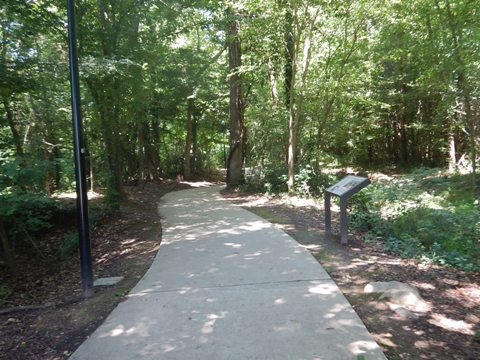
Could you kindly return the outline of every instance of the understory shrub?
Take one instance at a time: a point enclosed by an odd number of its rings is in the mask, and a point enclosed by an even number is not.
[[[283,164],[270,165],[260,169],[256,169],[249,171],[245,178],[245,183],[242,187],[242,191],[261,192],[272,194],[286,193],[288,189],[287,185],[288,175],[288,171],[287,164]],[[331,174],[326,174],[315,170],[312,165],[299,165],[295,172],[294,179],[294,191],[297,195],[309,197],[321,197],[326,187],[336,181],[336,176]]]
[[[0,216],[2,217],[9,234],[12,237],[38,232],[51,227],[51,221],[55,208],[55,201],[52,199],[42,194],[30,193],[19,190],[13,191],[4,190],[0,194]]]
[[[385,250],[394,252],[404,257],[416,258],[423,261],[458,267],[468,270],[480,270],[480,210],[478,202],[473,200],[472,191],[464,187],[461,192],[453,184],[458,185],[459,179],[455,177],[449,178],[436,170],[420,169],[413,173],[398,179],[376,182],[352,198],[350,204],[351,209],[350,222],[352,227],[363,232],[365,240],[382,239]]]

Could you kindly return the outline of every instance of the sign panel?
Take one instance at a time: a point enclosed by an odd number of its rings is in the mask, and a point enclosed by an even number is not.
[[[331,215],[330,202],[332,194],[340,198],[340,226],[341,244],[348,244],[347,231],[347,200],[362,189],[370,184],[370,179],[358,176],[349,175],[325,190],[325,228],[326,234],[330,234],[332,229],[331,224]]]
[[[349,175],[325,190],[326,191],[338,196],[342,197],[348,195],[352,195],[360,190],[371,182],[366,178],[357,176]]]

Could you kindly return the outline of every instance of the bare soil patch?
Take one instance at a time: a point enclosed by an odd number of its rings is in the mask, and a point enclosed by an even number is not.
[[[455,269],[423,264],[383,252],[381,242],[365,244],[361,239],[361,234],[350,233],[348,246],[342,246],[337,236],[324,237],[324,214],[321,204],[293,204],[288,199],[233,192],[224,192],[225,197],[262,217],[276,224],[309,250],[328,272],[335,281],[384,351],[389,360],[405,359],[480,359],[480,273],[468,273]],[[364,286],[373,281],[400,281],[417,287],[422,297],[430,306],[430,311],[423,313],[416,313],[414,317],[400,316],[390,309],[389,299],[380,299],[378,294],[367,294],[363,292]]]
[[[21,274],[15,280],[2,268],[0,274],[0,284],[11,290],[11,294],[0,304],[0,342],[0,359],[65,359],[93,332],[139,280],[149,267],[155,255],[161,240],[161,226],[157,208],[158,201],[165,193],[190,187],[190,185],[169,181],[146,183],[144,187],[127,187],[128,201],[122,205],[120,214],[107,216],[91,233],[94,277],[124,276],[123,280],[115,286],[95,287],[93,296],[87,299],[82,298],[79,257],[75,255],[63,262],[59,261],[57,250],[65,229],[51,232],[39,241],[41,257],[36,253],[20,252],[17,261]]]

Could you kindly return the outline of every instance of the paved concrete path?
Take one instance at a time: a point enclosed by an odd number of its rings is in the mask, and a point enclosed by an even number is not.
[[[129,295],[128,299],[119,305],[93,335],[72,355],[71,359],[173,359],[184,360],[269,359],[320,359],[357,360],[385,359],[384,355],[350,305],[326,272],[310,254],[289,236],[268,222],[222,198],[218,193],[220,187],[209,187],[169,193],[160,200],[159,211],[163,219],[163,240],[155,260],[149,270]]]

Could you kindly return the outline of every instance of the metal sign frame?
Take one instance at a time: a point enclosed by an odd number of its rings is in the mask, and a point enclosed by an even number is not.
[[[333,195],[340,198],[340,230],[341,244],[348,245],[348,234],[347,203],[348,199],[355,194],[371,183],[369,179],[358,176],[348,175],[336,183],[325,190],[325,231],[328,236],[332,233],[331,220],[331,196]]]

